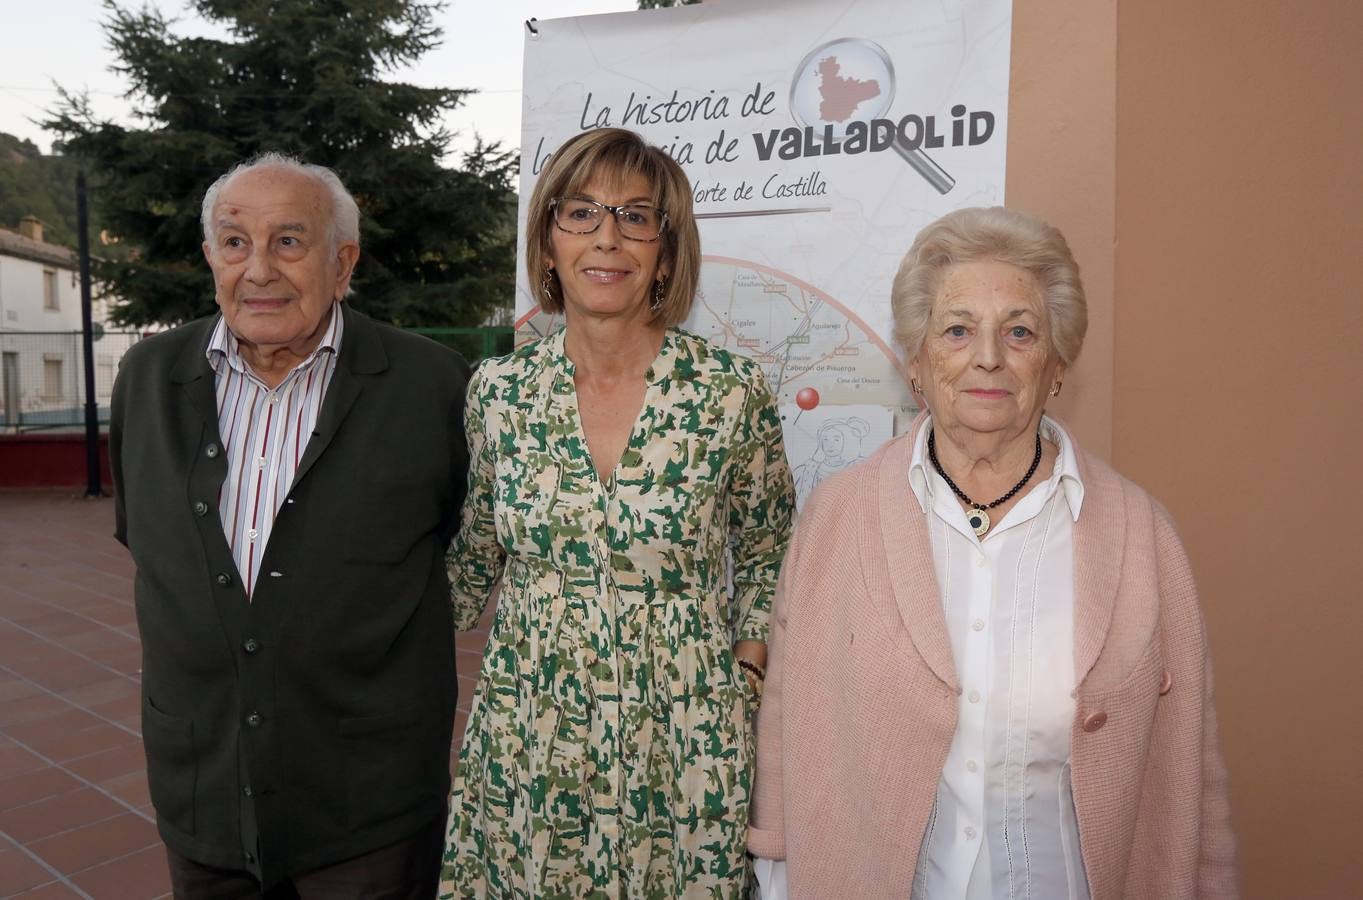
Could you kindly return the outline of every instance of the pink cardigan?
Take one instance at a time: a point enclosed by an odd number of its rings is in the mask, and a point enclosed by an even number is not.
[[[893,440],[868,460],[820,485],[804,510],[783,567],[772,623],[768,672],[757,732],[758,764],[748,848],[757,856],[787,860],[791,898],[908,898],[924,830],[956,725],[958,684],[923,516],[907,482],[911,447],[921,416],[909,433]],[[1187,558],[1166,510],[1095,457],[1079,453],[1086,498],[1074,531],[1077,710],[1072,729],[1072,781],[1084,863],[1093,900],[1237,897],[1237,885],[1227,789],[1212,700],[1212,678],[1201,615]]]

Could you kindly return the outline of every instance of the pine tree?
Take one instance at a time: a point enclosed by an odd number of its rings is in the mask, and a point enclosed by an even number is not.
[[[128,128],[95,118],[84,96],[66,92],[45,124],[61,136],[63,150],[87,162],[93,183],[92,201],[106,227],[132,249],[128,259],[98,262],[95,274],[123,304],[114,316],[123,323],[181,322],[213,311],[212,283],[201,253],[200,203],[210,182],[233,165],[262,151],[276,150],[335,169],[361,206],[362,254],[350,302],[377,318],[403,325],[480,325],[494,308],[511,304],[514,288],[515,210],[513,153],[479,142],[456,170],[440,165],[453,136],[440,125],[442,115],[458,106],[467,90],[422,87],[382,79],[437,47],[441,33],[433,20],[440,3],[411,0],[196,0],[190,6],[201,18],[226,28],[228,39],[176,36],[170,21],[154,8],[127,9],[107,0],[104,28],[119,61],[116,69],[131,80],[145,128]]]

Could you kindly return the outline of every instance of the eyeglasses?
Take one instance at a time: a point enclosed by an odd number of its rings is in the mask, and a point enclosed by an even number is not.
[[[652,205],[634,204],[611,206],[580,197],[561,197],[552,199],[550,206],[556,226],[567,232],[577,234],[589,234],[598,231],[607,213],[615,215],[618,230],[623,237],[631,240],[649,242],[657,240],[666,226],[668,218],[666,213]]]

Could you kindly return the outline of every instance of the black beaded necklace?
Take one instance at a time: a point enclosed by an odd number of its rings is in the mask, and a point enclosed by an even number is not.
[[[937,457],[935,449],[935,431],[929,433],[928,444],[929,457],[934,467],[959,499],[970,507],[967,513],[968,522],[979,537],[985,536],[991,526],[991,522],[986,510],[994,508],[1007,501],[1026,485],[1038,468],[1042,455],[1042,444],[1039,431],[1036,436],[1035,453],[1031,465],[1021,480],[1000,498],[986,505],[978,503],[966,495],[944,471]]]

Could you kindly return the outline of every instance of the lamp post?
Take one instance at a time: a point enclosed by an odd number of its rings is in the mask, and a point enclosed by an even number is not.
[[[85,497],[102,497],[99,449],[99,433],[98,410],[95,388],[90,260],[86,178],[82,170],[77,175],[76,183],[80,270],[85,392],[85,422],[87,485]]]

